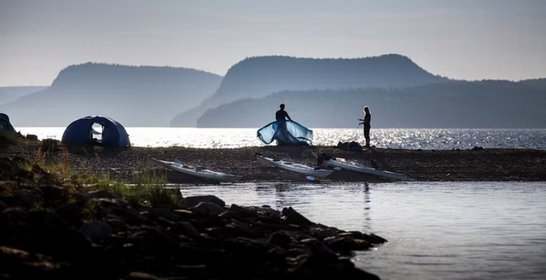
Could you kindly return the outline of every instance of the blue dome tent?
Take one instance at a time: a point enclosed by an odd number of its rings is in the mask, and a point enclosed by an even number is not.
[[[79,145],[98,144],[107,147],[130,147],[130,143],[128,135],[124,127],[119,123],[109,118],[96,116],[96,117],[89,116],[77,120],[71,123],[66,129],[63,134],[61,142],[64,144],[73,145]],[[101,128],[100,131],[95,130],[93,126]]]

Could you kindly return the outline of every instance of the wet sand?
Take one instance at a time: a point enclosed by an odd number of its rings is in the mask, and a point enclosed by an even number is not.
[[[345,151],[334,147],[319,146],[303,147],[281,147],[275,146],[228,149],[202,149],[175,147],[157,148],[134,147],[122,150],[97,147],[85,149],[79,148],[69,150],[62,146],[39,144],[27,144],[0,150],[0,155],[9,156],[22,156],[32,161],[45,156],[49,161],[69,164],[75,172],[107,172],[112,175],[127,179],[140,172],[149,172],[166,177],[171,183],[206,183],[206,181],[165,169],[151,159],[180,160],[189,165],[199,166],[240,176],[242,182],[274,181],[289,182],[305,182],[305,176],[262,165],[255,158],[256,152],[277,159],[287,160],[314,166],[316,162],[316,155],[322,153],[358,162],[376,168],[405,174],[415,181],[546,181],[546,151],[521,149],[431,150],[373,149],[358,152]],[[380,182],[385,180],[380,178],[347,171],[340,171],[320,181],[325,182]]]

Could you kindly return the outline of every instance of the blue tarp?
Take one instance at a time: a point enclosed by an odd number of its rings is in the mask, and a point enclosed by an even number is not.
[[[275,121],[261,128],[257,132],[257,137],[265,144],[269,144],[276,140],[278,145],[312,145],[313,131],[305,127],[294,121],[287,120],[285,121]]]
[[[73,122],[68,126],[63,134],[61,142],[67,144],[79,144],[77,145],[94,144],[93,139],[97,132],[93,130],[92,126],[96,123],[101,125],[103,127],[100,144],[106,147],[130,147],[130,143],[128,135],[124,127],[119,123],[109,118],[101,117],[89,117],[91,116],[79,119]]]

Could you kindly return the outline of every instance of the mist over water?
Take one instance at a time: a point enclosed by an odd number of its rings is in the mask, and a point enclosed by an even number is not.
[[[375,129],[371,128],[371,144],[381,148],[406,149],[436,149],[440,150],[459,149],[470,149],[476,146],[487,148],[513,148],[546,150],[546,129]],[[257,129],[249,128],[185,128],[163,127],[126,127],[132,145],[142,147],[168,147],[175,146],[197,148],[236,148],[263,145],[256,136]],[[314,133],[313,145],[335,146],[340,142],[346,142],[355,141],[364,144],[363,129],[313,129]],[[65,127],[21,127],[16,129],[25,134],[35,134],[40,139],[51,138],[61,140]]]

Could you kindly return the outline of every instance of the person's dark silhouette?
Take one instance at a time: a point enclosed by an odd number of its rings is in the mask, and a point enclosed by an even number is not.
[[[290,116],[288,114],[284,109],[285,108],[285,104],[280,104],[280,109],[276,112],[275,116],[277,121],[282,120],[287,120],[285,119],[291,120]]]
[[[371,119],[371,114],[368,107],[366,105],[363,110],[365,114],[364,119],[358,119],[362,122],[359,123],[364,125],[364,134],[365,140],[366,142],[365,147],[369,148],[370,146],[370,139]]]
[[[277,133],[276,131],[277,136],[276,140],[279,146],[280,145],[290,145],[290,140],[291,134],[288,132],[286,120],[290,120],[291,122],[291,119],[287,112],[284,110],[285,106],[284,104],[280,104],[280,109],[276,112],[275,116],[277,123]]]

